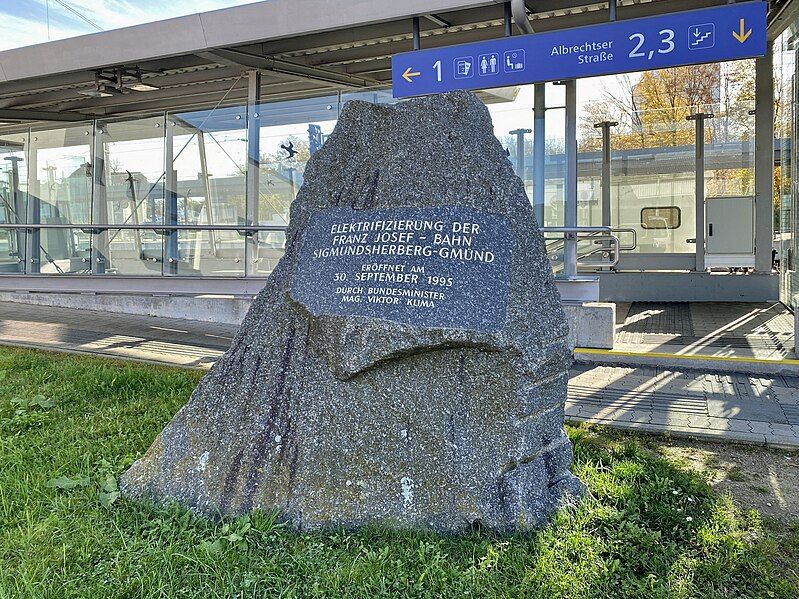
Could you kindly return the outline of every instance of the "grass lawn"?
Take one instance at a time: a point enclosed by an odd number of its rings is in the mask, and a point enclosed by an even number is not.
[[[505,537],[478,531],[459,539],[422,532],[395,532],[374,528],[357,532],[333,531],[323,534],[294,534],[265,514],[213,524],[174,506],[165,508],[134,504],[117,497],[115,478],[143,451],[189,395],[202,373],[23,350],[0,349],[0,598],[147,597],[439,597],[799,597],[799,522],[766,518],[755,511],[736,508],[732,496],[715,492],[707,473],[663,452],[669,441],[585,428],[570,428],[576,455],[575,470],[592,493],[577,509],[561,512],[549,526],[535,533]]]

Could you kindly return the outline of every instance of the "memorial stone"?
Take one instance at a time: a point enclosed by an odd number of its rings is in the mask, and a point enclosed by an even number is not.
[[[544,523],[559,506],[583,494],[582,484],[569,472],[573,450],[563,428],[567,375],[571,362],[566,323],[543,242],[523,186],[495,137],[487,109],[472,93],[458,92],[411,100],[393,107],[348,101],[331,136],[308,163],[304,183],[292,205],[285,254],[254,302],[231,346],[144,455],[121,478],[121,490],[127,497],[179,502],[205,515],[239,515],[255,509],[276,510],[282,519],[300,531],[329,526],[356,527],[370,523],[458,532],[476,524],[502,531],[527,529]]]

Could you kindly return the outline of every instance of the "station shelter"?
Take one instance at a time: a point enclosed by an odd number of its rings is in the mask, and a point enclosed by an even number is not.
[[[546,3],[455,0],[338,1],[334,12],[324,0],[272,0],[0,52],[0,292],[252,296],[282,256],[290,204],[303,182],[305,164],[325,142],[347,100],[392,104],[391,57],[398,52],[550,31],[727,4],[726,0],[555,0]],[[528,192],[565,302],[694,301],[781,301],[792,308],[799,300],[795,200],[796,62],[799,1],[777,0],[768,4],[768,50],[756,59],[477,91],[493,116],[496,135]]]

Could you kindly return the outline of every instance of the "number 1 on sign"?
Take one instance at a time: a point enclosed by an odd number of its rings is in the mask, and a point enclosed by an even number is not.
[[[436,79],[439,83],[440,82],[442,81],[441,68],[441,61],[439,60],[433,64],[433,69],[435,70],[436,74]]]

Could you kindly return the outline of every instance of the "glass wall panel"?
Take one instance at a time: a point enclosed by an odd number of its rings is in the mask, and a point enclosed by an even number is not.
[[[341,108],[350,100],[358,100],[368,102],[373,104],[386,105],[396,104],[399,100],[395,99],[390,88],[381,88],[377,89],[369,89],[350,92],[342,92],[340,95]]]
[[[602,129],[595,127],[600,121],[594,122],[591,117],[591,111],[592,105],[581,102],[577,105],[578,119],[582,120],[578,124],[578,180],[577,203],[578,210],[577,219],[578,226],[602,226],[601,186],[602,166]]]
[[[480,96],[487,106],[492,118],[495,135],[502,145],[516,173],[523,181],[528,198],[532,204],[534,191],[534,85],[482,90]],[[563,86],[548,83],[545,87],[546,105],[545,126],[546,130],[545,149],[545,169],[544,218],[541,226],[564,226],[565,141],[564,137],[565,119],[565,95]],[[551,264],[556,272],[561,272],[563,264],[563,246],[561,234],[552,234],[547,246]]]
[[[754,113],[754,101],[747,101],[733,106],[720,104],[703,108],[704,111],[714,114],[714,118],[707,121],[705,151],[705,189],[706,197],[734,196],[754,196]]]
[[[523,86],[481,91],[481,98],[487,104],[493,123],[495,135],[504,149],[516,173],[523,181],[528,198],[533,198],[533,106],[534,90],[533,86]]]
[[[91,162],[92,123],[85,123],[80,125],[42,130],[31,131],[28,156],[29,172],[29,203],[38,213],[40,222],[44,224],[91,224],[92,176]],[[32,247],[33,257],[38,258],[39,272],[45,274],[88,273],[91,269],[91,233],[77,229],[43,229],[39,234],[39,248]]]
[[[93,192],[93,223],[108,223],[128,225],[163,224],[164,194],[164,115],[121,121],[98,122],[95,143],[95,151],[102,166],[102,185],[95,185]],[[98,248],[97,254],[106,253],[105,274],[138,275],[162,275],[163,252],[162,236],[148,230],[111,230],[107,234],[95,235],[107,249]]]
[[[176,204],[171,211],[168,205],[164,214],[174,214],[173,220],[178,224],[201,225],[244,225],[247,221],[246,195],[247,143],[247,115],[245,105],[166,115],[169,131],[167,137],[171,142],[172,169],[171,178],[167,178],[167,198]],[[178,262],[171,269],[174,274],[204,276],[244,276],[245,237],[234,231],[180,231],[177,235]],[[176,188],[172,188],[169,181],[175,181]]]
[[[620,125],[612,129],[611,140],[613,150],[611,164],[612,187],[611,200],[611,224],[614,228],[633,229],[637,232],[637,253],[695,253],[695,245],[687,241],[695,237],[695,125],[676,110],[654,110],[635,113],[630,118],[620,119]],[[659,226],[652,219],[658,208],[670,215],[676,211],[680,213],[679,227]]]
[[[25,159],[29,133],[23,132],[0,135],[0,223],[22,224],[26,222],[27,214],[27,164]],[[25,272],[25,258],[26,234],[24,230],[0,229],[0,273],[10,273],[17,274]]]
[[[339,97],[335,95],[316,98],[261,104],[256,109],[260,118],[260,162],[258,202],[255,212],[255,222],[260,225],[282,227],[288,225],[290,206],[303,182],[306,165],[311,156],[322,146],[334,128],[338,118],[340,108]],[[268,274],[283,254],[285,241],[284,234],[279,231],[258,232],[252,274],[262,276]],[[346,99],[355,99],[388,101],[384,93],[371,91],[347,95]]]

